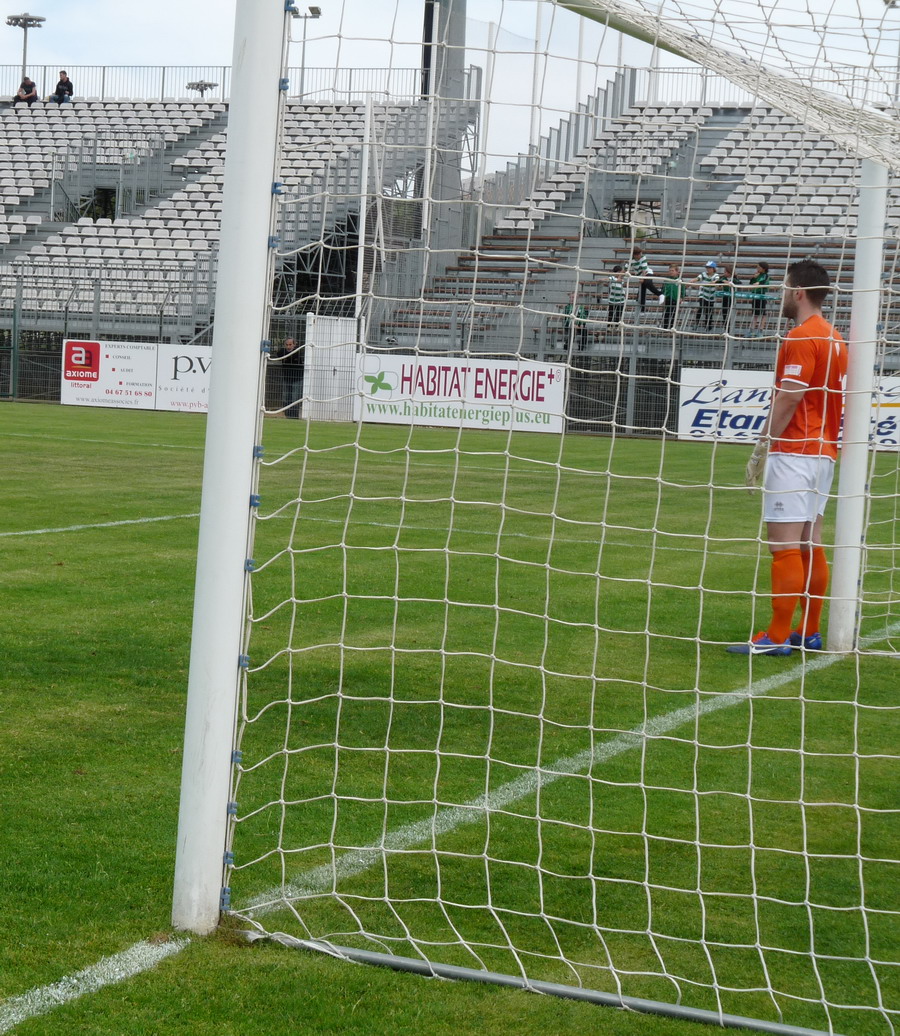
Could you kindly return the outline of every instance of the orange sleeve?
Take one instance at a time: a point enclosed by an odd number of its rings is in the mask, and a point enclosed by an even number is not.
[[[815,369],[817,352],[815,339],[795,337],[789,332],[783,343],[778,375],[778,388],[783,380],[788,380],[800,383],[807,386],[811,384]]]

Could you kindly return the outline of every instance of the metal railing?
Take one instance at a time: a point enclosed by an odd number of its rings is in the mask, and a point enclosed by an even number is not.
[[[88,98],[160,101],[171,99],[201,99],[200,91],[188,89],[187,84],[202,81],[214,85],[204,91],[202,99],[206,101],[223,102],[231,96],[231,66],[70,66],[67,70],[75,88],[75,100]],[[361,102],[371,95],[377,101],[407,102],[419,96],[421,71],[416,68],[305,68],[288,68],[289,98],[302,96],[310,102],[333,103]],[[55,89],[60,65],[29,66],[29,74],[36,84],[40,96],[46,97]],[[0,98],[12,98],[21,80],[21,67],[17,65],[0,65]],[[469,72],[466,83],[472,80]]]
[[[748,107],[761,103],[757,96],[722,76],[702,68],[642,68],[633,70],[636,74],[634,99],[638,103],[659,105],[716,106]],[[790,69],[789,73],[796,81],[827,91],[856,104],[891,106],[895,103],[898,75],[896,68],[873,69],[847,65],[833,65]]]
[[[212,319],[216,256],[201,256],[191,262],[142,261],[139,266],[140,278],[136,281],[137,265],[116,265],[75,257],[69,260],[62,280],[52,264],[30,264],[27,269],[0,271],[0,342],[7,335],[12,348],[36,351],[56,349],[63,337],[143,338],[166,341],[188,340]]]
[[[202,81],[215,85],[204,92],[203,100],[220,102],[230,98],[231,66],[155,66],[69,65],[68,69],[78,98],[149,100],[200,98],[199,91],[188,89],[187,84]],[[421,70],[417,68],[336,68],[292,67],[288,69],[289,95],[323,103],[347,103],[363,101],[371,95],[377,100],[404,103],[421,95]],[[644,103],[663,104],[748,106],[758,102],[754,95],[717,74],[698,68],[622,69],[635,75],[634,100]],[[858,103],[893,105],[897,90],[897,68],[871,69],[852,66],[817,67],[792,70],[795,78]],[[29,73],[42,97],[50,95],[58,79],[59,65],[29,65]],[[0,98],[12,98],[21,80],[21,65],[0,65]],[[481,69],[467,71],[465,98],[476,97]]]
[[[71,142],[63,152],[53,154],[50,175],[50,211],[52,221],[73,222],[81,215],[106,215],[116,219],[140,211],[162,194],[171,157],[166,153],[164,139],[151,136],[141,138],[112,131],[104,131],[96,136]],[[109,212],[84,213],[79,210],[86,196],[91,195],[98,188],[114,188],[114,210]]]

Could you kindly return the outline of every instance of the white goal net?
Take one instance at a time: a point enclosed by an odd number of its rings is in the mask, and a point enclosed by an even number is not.
[[[866,161],[895,166],[900,19],[890,6],[737,3],[484,3],[344,2],[286,17],[285,67],[302,44],[304,77],[282,91],[272,205],[272,281],[260,382],[242,640],[222,903],[247,929],[302,947],[452,977],[476,977],[703,1020],[790,1032],[893,1033],[900,1017],[897,798],[900,603],[898,527],[900,364],[894,287],[899,196],[888,179],[885,242],[865,232]],[[809,258],[824,266],[833,285],[825,313],[855,349],[875,358],[847,394],[864,407],[866,432],[853,445],[864,497],[839,473],[825,517],[824,548],[831,563],[845,499],[858,503],[852,594],[826,592],[819,644],[776,657],[727,653],[768,623],[771,560],[758,498],[744,488],[744,468],[771,402],[776,351],[789,325],[781,315],[781,288],[789,265]],[[850,649],[829,644],[829,617],[842,604],[854,626]],[[861,283],[860,248],[875,243],[878,264]],[[859,299],[878,297],[868,324]]]

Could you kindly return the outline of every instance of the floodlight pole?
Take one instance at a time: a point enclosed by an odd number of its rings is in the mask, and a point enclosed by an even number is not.
[[[24,80],[26,74],[27,64],[27,37],[29,28],[40,28],[46,19],[42,16],[37,16],[26,13],[19,15],[12,15],[7,17],[6,24],[12,27],[19,27],[23,29],[22,79]]]
[[[529,135],[529,153],[533,160],[537,157],[539,150],[539,142],[541,123],[541,116],[539,106],[541,85],[540,64],[542,41],[542,3],[536,6],[535,18],[534,56],[532,74],[532,88]],[[533,179],[534,173],[533,171],[531,186],[536,188],[537,182]]]
[[[311,19],[318,19],[321,15],[321,9],[317,6],[310,6],[307,13],[301,15],[295,8],[289,13],[296,19],[301,19],[303,23],[301,51],[301,62],[299,92],[301,99],[305,94],[306,49],[307,33],[307,22]]]
[[[204,935],[214,930],[228,899],[223,880],[232,786],[234,737],[238,697],[246,660],[242,658],[246,581],[252,566],[248,561],[261,399],[262,363],[273,263],[273,196],[276,182],[278,126],[286,83],[284,76],[287,31],[285,0],[244,0],[236,5],[232,89],[225,168],[209,405],[206,437],[172,913],[173,926]]]

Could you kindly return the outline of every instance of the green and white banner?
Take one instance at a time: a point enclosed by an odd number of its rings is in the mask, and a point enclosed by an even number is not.
[[[564,430],[566,369],[563,365],[523,360],[508,361],[395,355],[361,354],[358,358],[357,392],[354,398],[354,419],[369,422],[548,432],[560,432]]]

